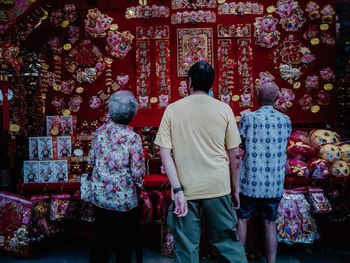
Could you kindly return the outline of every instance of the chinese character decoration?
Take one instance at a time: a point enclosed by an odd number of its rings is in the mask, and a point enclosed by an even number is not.
[[[159,93],[159,107],[165,107],[168,105],[170,98],[170,89],[171,85],[170,80],[170,40],[157,40],[156,43],[156,86]]]
[[[259,3],[245,2],[246,3],[240,2],[232,2],[230,3],[224,3],[219,5],[218,8],[218,14],[221,15],[262,15],[264,10],[263,5]]]
[[[206,11],[200,10],[198,11],[192,11],[188,12],[188,11],[181,12],[177,12],[171,15],[171,24],[185,24],[206,23],[215,23],[216,21],[216,13],[213,11]]]
[[[136,81],[137,95],[140,107],[141,108],[150,108],[150,101],[149,97],[150,91],[150,75],[151,71],[150,48],[150,41],[137,41],[136,44],[137,49],[136,52]]]
[[[263,47],[270,48],[278,44],[278,43],[280,39],[280,33],[276,28],[276,27],[278,23],[278,19],[275,18],[271,15],[267,15],[263,17],[259,17],[255,19],[254,27],[254,31],[255,43],[260,46]]]
[[[305,22],[306,20],[303,16],[303,12],[300,7],[298,2],[293,0],[278,0],[275,12],[280,16],[280,23],[285,31],[294,31],[294,32],[299,30]]]
[[[190,28],[188,29],[177,29],[177,47],[178,53],[177,60],[177,68],[178,76],[187,76],[188,69],[195,63],[199,61],[205,61],[212,65],[213,65],[212,44],[212,28]]]
[[[117,58],[124,58],[131,49],[131,45],[134,38],[134,36],[128,31],[119,32],[117,31],[108,31],[106,50],[112,57]]]
[[[143,6],[139,5],[140,6],[132,7],[128,7],[125,11],[125,18],[128,19],[135,19],[139,18],[143,19],[152,18],[164,18],[169,17],[170,11],[168,7],[162,5],[158,6],[158,5],[147,6]]]
[[[218,96],[221,101],[230,105],[232,94],[233,96],[234,84],[234,67],[235,65],[233,56],[232,43],[232,39],[218,39]]]
[[[300,78],[307,68],[309,64],[310,64],[315,60],[315,56],[311,53],[310,49],[304,46],[300,40],[295,39],[293,35],[289,35],[283,42],[281,48],[277,48],[274,53],[274,61],[275,65],[279,65],[278,67],[282,78],[292,84],[298,79]]]
[[[240,89],[241,93],[240,100],[240,107],[252,107],[253,105],[252,98],[253,100],[253,92],[254,86],[252,73],[253,69],[252,70],[253,60],[253,53],[250,39],[237,39],[238,47],[238,56],[237,60],[238,72],[238,85]]]
[[[251,37],[251,25],[249,24],[236,24],[228,25],[218,24],[217,28],[218,36],[218,37],[223,38],[228,38],[247,37]]]
[[[94,9],[89,9],[85,21],[84,19],[85,28],[85,32],[89,34],[91,37],[96,38],[101,38],[106,36],[107,35],[106,31],[109,29],[113,19],[105,14],[103,14],[96,8]]]
[[[66,67],[68,71],[72,73],[75,79],[80,83],[91,83],[95,81],[102,73],[106,68],[106,64],[104,60],[104,57],[101,51],[89,40],[85,39],[78,44],[69,54],[66,60]]]
[[[171,1],[172,5],[172,9],[176,10],[179,9],[187,9],[194,8],[192,9],[203,8],[207,8],[209,9],[216,8],[217,4],[216,5],[216,0],[198,0],[194,1],[188,0],[173,0]]]
[[[136,38],[137,40],[156,39],[169,39],[169,26],[163,25],[162,26],[158,26],[140,27],[136,27]]]

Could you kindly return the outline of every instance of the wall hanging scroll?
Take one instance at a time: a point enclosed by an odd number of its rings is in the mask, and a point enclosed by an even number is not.
[[[217,27],[218,37],[221,38],[228,38],[247,37],[251,37],[251,25],[249,24],[234,24],[228,25],[218,24]]]
[[[221,15],[262,15],[264,10],[263,6],[264,5],[259,3],[245,2],[233,2],[229,3],[224,3],[219,5],[218,8],[218,14]]]
[[[150,47],[150,41],[137,41],[136,44],[136,81],[137,95],[140,107],[141,108],[149,108],[150,106],[149,96],[150,92],[150,76],[151,70]]]
[[[218,95],[220,100],[225,103],[230,104],[233,93],[234,87],[234,67],[235,65],[233,55],[232,44],[233,40],[229,39],[218,39]]]
[[[158,100],[159,104],[157,105],[162,108],[167,106],[169,102],[171,94],[170,93],[171,84],[170,79],[170,40],[157,40],[156,43],[156,87],[159,95]]]
[[[195,1],[187,0],[172,0],[171,3],[172,9],[177,10],[177,9],[202,8],[216,8],[217,4],[216,5],[216,0],[199,0]]]
[[[137,40],[154,39],[169,39],[169,26],[163,25],[162,26],[158,26],[140,27],[136,27],[136,38]]]
[[[177,68],[178,76],[182,77],[187,76],[188,69],[196,62],[201,61],[206,61],[214,67],[212,50],[213,42],[212,28],[189,28],[187,29],[178,29],[177,32]]]
[[[144,6],[138,5],[140,6],[126,8],[125,14],[125,18],[127,19],[144,18],[142,19],[151,18],[156,18],[169,17],[170,12],[168,7],[162,5],[160,6],[156,5],[148,6]]]
[[[206,11],[200,10],[198,11],[192,11],[188,12],[188,11],[181,12],[177,12],[171,15],[171,24],[181,24],[208,23],[215,23],[216,21],[216,13],[213,11]]]
[[[241,92],[240,101],[240,107],[252,107],[253,105],[252,101],[254,92],[253,67],[252,69],[253,63],[253,53],[250,39],[243,38],[237,40],[238,46],[238,51],[237,49],[238,56],[237,60],[238,70],[238,82],[239,88]]]

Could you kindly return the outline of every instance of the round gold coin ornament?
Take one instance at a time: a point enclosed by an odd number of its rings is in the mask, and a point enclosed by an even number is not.
[[[41,65],[42,69],[47,70],[49,69],[49,65],[45,63],[42,63]]]
[[[318,45],[320,43],[320,39],[318,38],[312,38],[310,42],[312,45]]]
[[[61,90],[61,86],[59,84],[55,83],[53,85],[53,90],[58,91],[60,91]]]
[[[20,130],[20,126],[17,124],[10,124],[10,127],[9,128],[11,132],[19,132]]]
[[[59,130],[56,126],[55,128],[51,129],[50,133],[52,133],[50,134],[55,136],[59,134]]]
[[[158,102],[158,101],[157,97],[152,97],[150,100],[151,103],[154,104]]]
[[[266,11],[267,9],[267,13],[271,14],[275,12],[276,9],[275,6],[271,6],[267,7]]]
[[[237,102],[235,101],[239,101],[239,97],[240,99],[239,95],[235,95],[233,96],[232,97],[232,101]]]
[[[323,88],[325,89],[323,90],[329,91],[333,89],[333,84],[329,83],[325,83],[327,84],[324,84]]]
[[[287,107],[291,107],[293,105],[292,102],[288,101],[287,100],[286,105]]]
[[[319,112],[320,108],[320,106],[319,105],[315,105],[311,107],[311,111],[312,113],[316,113]]]
[[[240,116],[236,116],[235,118],[236,122],[240,122],[242,117]]]
[[[113,31],[119,30],[118,29],[119,26],[116,24],[111,24],[110,26],[110,30]]]
[[[147,4],[147,0],[139,0],[139,4],[143,6],[146,6]]]
[[[113,59],[109,58],[105,58],[105,62],[110,65],[111,63],[112,65]]]
[[[69,25],[69,21],[67,20],[65,20],[61,22],[61,27],[63,28],[67,28]]]
[[[62,111],[62,114],[65,116],[67,116],[71,114],[70,110],[66,109]]]
[[[320,27],[321,30],[324,31],[328,30],[329,29],[329,25],[327,24],[321,24]]]
[[[80,94],[84,92],[84,88],[82,87],[77,87],[76,89],[76,93]]]
[[[218,5],[219,4],[222,4],[226,2],[226,0],[217,0]]]
[[[295,82],[293,85],[294,90],[295,89],[299,89],[301,87],[301,83],[299,82]]]
[[[72,46],[70,43],[67,43],[63,45],[63,49],[67,51],[70,50],[71,50]]]

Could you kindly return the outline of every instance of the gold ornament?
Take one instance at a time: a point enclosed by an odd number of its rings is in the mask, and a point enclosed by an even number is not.
[[[319,112],[320,108],[320,106],[319,105],[315,105],[311,107],[311,111],[312,113],[316,113]]]

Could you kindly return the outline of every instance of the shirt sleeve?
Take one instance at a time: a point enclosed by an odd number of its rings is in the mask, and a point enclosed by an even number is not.
[[[97,130],[93,135],[92,141],[91,148],[89,152],[88,161],[89,165],[93,167],[96,163],[96,155],[97,151],[98,139]]]
[[[243,140],[246,139],[247,135],[247,133],[249,125],[248,118],[245,116],[243,116],[240,122],[239,127],[239,131],[240,135]]]
[[[168,106],[163,115],[157,134],[156,138],[154,142],[157,145],[164,148],[171,149],[173,148],[171,134],[170,114],[169,110],[169,106]]]
[[[130,143],[129,153],[130,155],[130,167],[133,180],[133,181],[139,188],[143,187],[145,171],[146,171],[144,153],[141,139],[139,135],[135,134],[133,138]]]
[[[226,112],[228,112],[228,120],[225,138],[225,141],[226,149],[232,149],[237,147],[241,144],[241,140],[239,132],[234,115],[231,109],[230,109]]]

